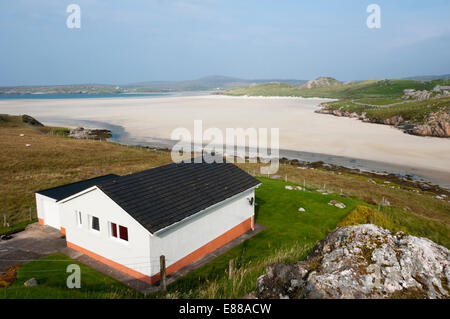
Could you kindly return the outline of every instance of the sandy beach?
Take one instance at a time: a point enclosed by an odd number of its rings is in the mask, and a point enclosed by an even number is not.
[[[431,169],[450,174],[450,139],[412,136],[392,127],[374,124],[364,123],[356,119],[343,118],[313,113],[317,106],[324,99],[234,97],[220,96],[186,96],[180,97],[146,98],[74,99],[62,100],[0,100],[0,113],[15,114],[28,114],[49,125],[56,123],[58,119],[77,120],[93,120],[122,126],[132,136],[139,140],[144,141],[159,138],[168,139],[175,128],[184,127],[193,132],[193,120],[203,120],[203,129],[217,127],[225,132],[225,128],[280,128],[280,148],[292,150],[328,154],[385,162],[419,168]]]

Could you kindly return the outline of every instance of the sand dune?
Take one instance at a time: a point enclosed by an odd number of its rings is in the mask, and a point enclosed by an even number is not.
[[[364,123],[355,119],[336,117],[313,113],[317,106],[324,99],[278,98],[256,98],[213,96],[191,96],[187,97],[133,98],[50,100],[0,100],[0,113],[19,114],[28,114],[37,118],[46,118],[48,123],[53,119],[95,120],[123,126],[131,135],[141,140],[153,138],[169,138],[175,128],[184,127],[193,132],[193,120],[203,120],[203,128],[216,127],[224,130],[228,127],[236,128],[263,127],[269,128],[276,127],[280,128],[280,147],[284,149],[321,153],[373,160],[414,167],[432,169],[450,174],[450,139],[412,136],[392,127],[374,124]]]

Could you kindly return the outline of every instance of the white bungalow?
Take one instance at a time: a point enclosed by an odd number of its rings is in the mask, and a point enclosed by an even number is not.
[[[254,228],[254,210],[255,188],[259,186],[260,182],[233,164],[227,163],[215,163],[209,164],[204,163],[176,163],[124,176],[108,175],[37,192],[36,196],[39,222],[59,229],[66,236],[67,246],[128,274],[147,283],[156,283],[160,279],[159,256],[165,255],[168,274],[175,272]]]

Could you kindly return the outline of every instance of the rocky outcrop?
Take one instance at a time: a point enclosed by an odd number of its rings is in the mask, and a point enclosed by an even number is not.
[[[258,289],[257,294],[258,298],[304,298],[308,299],[353,298],[450,298],[450,251],[446,248],[436,244],[428,239],[411,236],[407,236],[402,233],[391,234],[388,230],[369,224],[364,225],[352,226],[337,229],[316,245],[311,255],[304,261],[288,265],[280,263],[273,264],[268,267],[266,273],[258,278],[257,283]]]
[[[86,129],[81,127],[77,127],[79,128],[71,129],[69,133],[69,137],[80,139],[86,139],[103,140],[111,137],[112,136],[110,131],[109,130],[101,129]]]
[[[425,90],[421,90],[407,89],[403,91],[404,94],[402,98],[405,99],[412,99],[420,101],[427,100],[429,100],[432,96],[432,92]]]
[[[331,109],[327,103],[323,103],[320,109],[316,110],[315,113],[334,115],[334,116],[343,117],[357,118],[363,122],[395,126],[408,134],[423,136],[446,137],[450,137],[450,110],[441,110],[437,112],[430,113],[426,119],[425,119],[423,124],[419,123],[414,123],[406,120],[400,115],[398,115],[385,119],[376,118],[367,116],[365,112],[359,114],[355,112],[350,112],[340,109]]]
[[[339,81],[331,77],[320,77],[316,79],[308,81],[308,82],[298,87],[301,89],[309,89],[314,88],[327,87],[340,85],[343,84]]]
[[[450,137],[450,112],[440,111],[439,112],[431,113],[425,121],[425,124],[417,125],[411,128],[410,133],[412,134],[424,136]]]

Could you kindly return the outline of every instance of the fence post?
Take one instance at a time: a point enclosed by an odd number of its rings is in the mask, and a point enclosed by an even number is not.
[[[228,276],[230,280],[232,279],[234,271],[234,261],[235,260],[231,259],[229,261],[229,276]]]
[[[166,256],[162,255],[160,257],[160,273],[161,277],[160,282],[160,290],[163,292],[167,291],[166,290],[166,270],[165,261],[165,257]]]
[[[5,228],[6,226],[7,228],[7,221],[6,214],[3,214],[4,224],[3,222]]]

